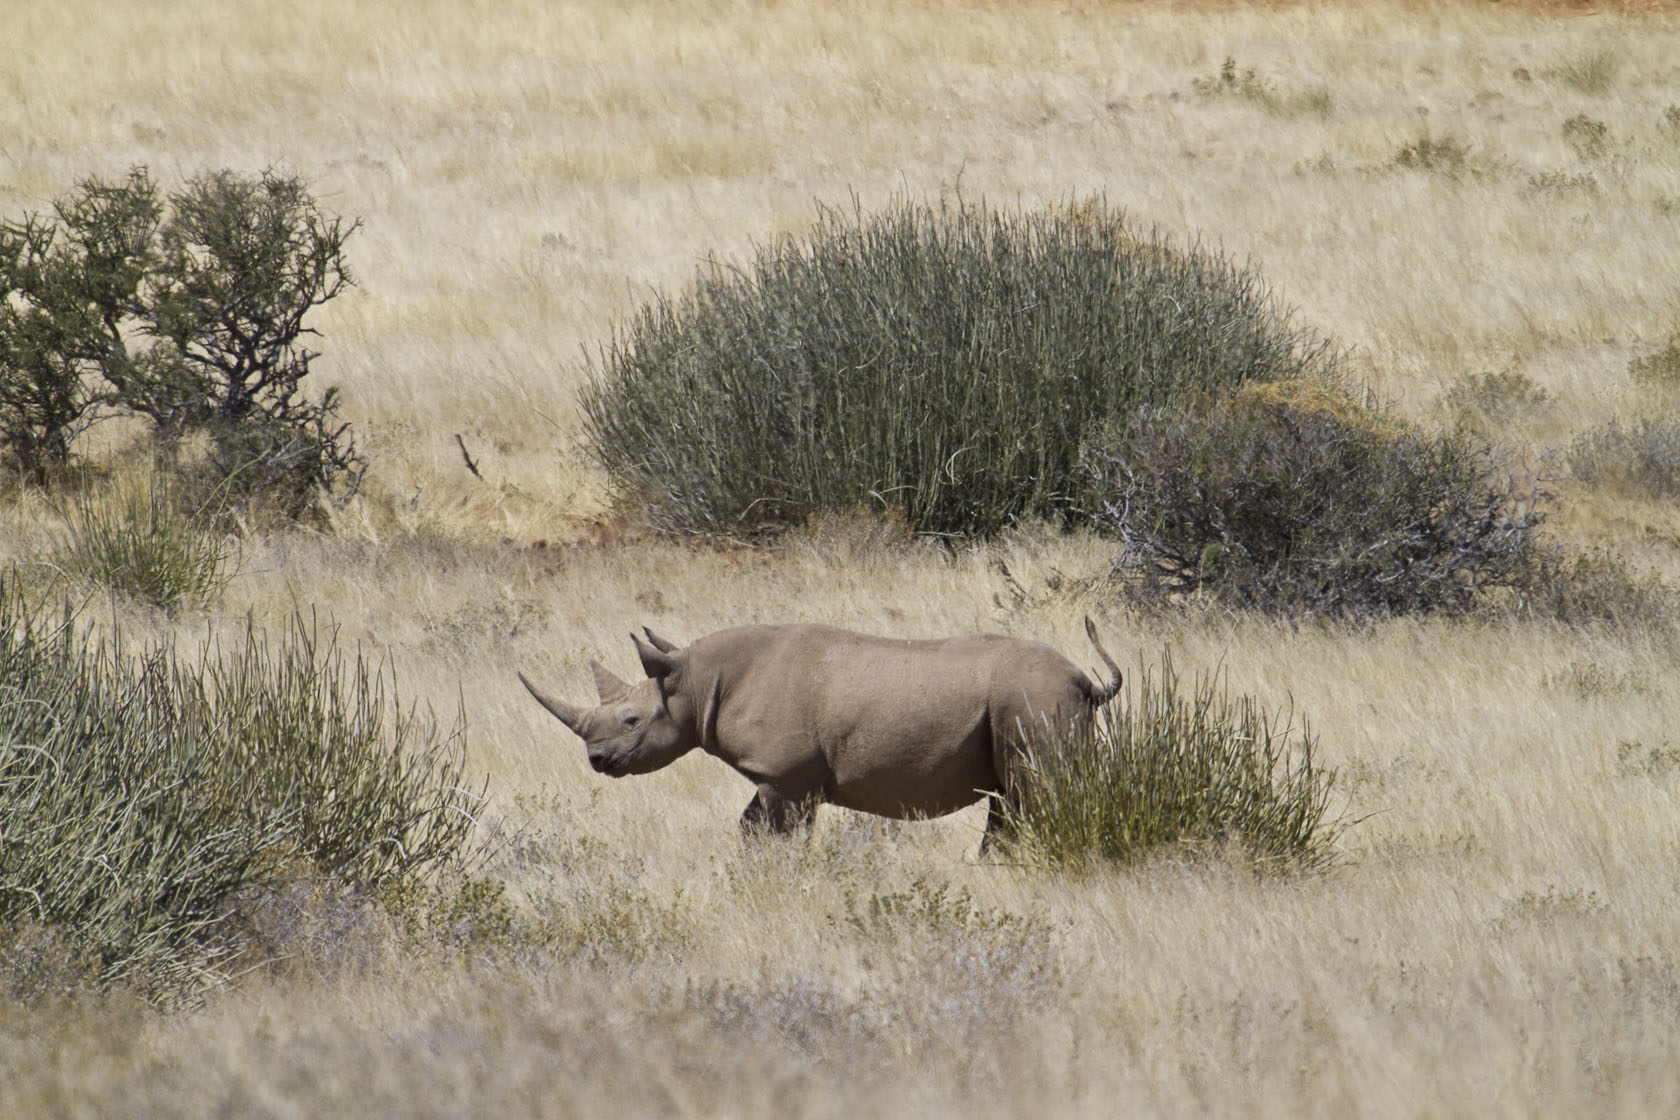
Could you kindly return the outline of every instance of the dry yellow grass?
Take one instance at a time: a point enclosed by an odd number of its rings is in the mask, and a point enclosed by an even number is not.
[[[8,9],[0,57],[0,212],[42,208],[80,178],[146,163],[160,180],[214,167],[296,169],[329,209],[365,220],[349,251],[360,287],[325,311],[318,379],[343,385],[344,410],[377,456],[366,492],[326,530],[257,536],[220,604],[172,623],[189,638],[311,606],[395,662],[407,690],[467,708],[474,766],[492,779],[485,825],[519,837],[489,868],[518,904],[575,933],[569,952],[419,949],[345,906],[299,917],[298,958],[191,1013],[159,1015],[119,1003],[0,1009],[0,1097],[5,1115],[1513,1115],[1670,1115],[1680,1112],[1680,653],[1671,640],[1536,626],[1396,622],[1355,632],[1224,619],[1149,621],[1049,583],[1104,569],[1102,542],[1033,533],[955,556],[840,521],[772,552],[711,551],[599,532],[601,482],[577,445],[582,358],[649,294],[682,284],[699,259],[803,228],[814,203],[946,193],[1028,203],[1101,191],[1140,221],[1253,258],[1301,319],[1352,347],[1358,370],[1409,421],[1440,423],[1443,391],[1488,370],[1520,371],[1553,398],[1504,433],[1537,452],[1592,424],[1658,406],[1625,367],[1680,327],[1680,140],[1663,122],[1680,95],[1680,19],[1664,12],[1561,18],[1490,4],[1179,6],[842,2],[579,4],[553,1],[119,5],[72,1]],[[911,636],[996,628],[1041,637],[1088,661],[1079,617],[1094,610],[1111,649],[1229,670],[1231,685],[1310,715],[1355,827],[1342,866],[1324,877],[1269,877],[1209,855],[1072,880],[973,862],[977,815],[898,827],[829,811],[810,845],[743,852],[733,828],[749,788],[709,759],[610,784],[516,685],[518,667],[584,697],[591,655],[628,674],[635,624],[684,640],[729,624],[810,619]],[[1576,539],[1607,541],[1674,577],[1680,543],[1673,507],[1571,490],[1559,523]],[[44,498],[22,494],[0,510],[0,555],[29,564],[51,554],[57,521]],[[1431,170],[1395,166],[1399,151],[1423,138],[1462,143],[1464,162]],[[1583,158],[1561,128],[1580,113],[1607,126],[1608,151]],[[1198,92],[1229,56],[1267,93]],[[170,624],[123,605],[98,605],[140,632]],[[1000,558],[1031,595],[1013,598],[994,565]],[[461,465],[457,433],[477,458],[484,482]]]

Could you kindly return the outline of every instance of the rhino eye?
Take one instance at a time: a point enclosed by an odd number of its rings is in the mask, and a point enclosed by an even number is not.
[[[622,722],[626,728],[633,729],[642,722],[641,717],[635,714],[625,714],[622,718]]]

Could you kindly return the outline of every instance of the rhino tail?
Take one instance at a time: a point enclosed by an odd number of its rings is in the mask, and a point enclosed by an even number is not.
[[[1123,678],[1122,671],[1100,641],[1093,620],[1087,615],[1084,620],[1087,634],[1092,644],[1110,672],[1109,680],[1103,686],[1093,686],[1090,697],[1093,708],[1100,707],[1112,700],[1119,692]]]

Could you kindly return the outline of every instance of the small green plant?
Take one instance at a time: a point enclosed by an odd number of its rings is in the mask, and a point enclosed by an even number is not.
[[[1023,213],[967,204],[929,207],[902,200],[876,216],[824,210],[810,236],[762,248],[745,269],[711,262],[682,297],[649,305],[607,349],[582,398],[587,434],[621,505],[643,510],[655,525],[670,532],[752,536],[798,527],[824,511],[892,510],[913,533],[991,534],[1025,517],[1053,520],[1085,516],[1077,507],[1079,447],[1099,426],[1130,408],[1218,392],[1238,383],[1331,370],[1339,360],[1323,340],[1291,325],[1254,274],[1211,253],[1135,234],[1121,215],[1096,200]]]
[[[1334,775],[1315,760],[1316,741],[1307,726],[1268,712],[1253,696],[1232,697],[1217,674],[1201,674],[1187,687],[1164,655],[1158,675],[1146,669],[1132,676],[1118,706],[1103,709],[1092,718],[1035,735],[1020,764],[1015,793],[1002,806],[1015,857],[1050,867],[1080,867],[1096,860],[1126,862],[1181,845],[1237,844],[1260,860],[1320,867],[1329,861],[1343,823],[1328,816]]]
[[[1630,375],[1635,381],[1654,388],[1671,389],[1680,389],[1680,335],[1669,339],[1663,348],[1652,353],[1631,360],[1627,368]]]
[[[1680,771],[1680,746],[1665,738],[1658,745],[1648,746],[1640,740],[1623,740],[1618,743],[1616,751],[1617,772],[1624,776],[1664,777]]]
[[[1671,104],[1664,111],[1660,123],[1662,130],[1671,138],[1680,139],[1680,104]]]
[[[1597,48],[1581,52],[1563,60],[1545,72],[1548,77],[1579,92],[1595,96],[1609,92],[1620,66],[1620,57],[1613,49]]]
[[[1680,498],[1680,422],[1646,417],[1627,427],[1614,421],[1576,436],[1567,453],[1574,478],[1632,495],[1655,498]]]
[[[1551,171],[1532,175],[1528,179],[1528,188],[1538,194],[1567,195],[1592,195],[1599,192],[1598,178],[1591,172],[1574,173],[1559,171]]]
[[[1596,160],[1607,152],[1610,140],[1608,126],[1582,113],[1563,121],[1562,135],[1582,161]]]
[[[1321,85],[1294,95],[1282,94],[1272,83],[1264,79],[1251,67],[1239,71],[1235,58],[1226,56],[1216,77],[1194,79],[1191,86],[1205,97],[1236,97],[1262,108],[1272,115],[1281,116],[1299,113],[1327,116],[1333,111],[1334,101],[1328,87]]]
[[[346,424],[338,421],[335,389],[311,400],[300,391],[316,353],[307,348],[309,312],[338,296],[350,282],[342,248],[358,224],[322,214],[299,179],[270,171],[251,178],[224,171],[197,176],[164,199],[142,167],[121,182],[85,181],[55,204],[53,213],[0,223],[0,441],[16,466],[36,479],[67,460],[71,445],[100,405],[149,418],[166,448],[192,432],[209,436],[216,479],[300,511],[322,490],[353,494],[365,468]]]
[[[1035,924],[1026,919],[1001,911],[987,911],[977,908],[967,890],[954,889],[948,884],[918,877],[904,890],[870,890],[865,898],[851,891],[845,893],[845,924],[866,936],[891,939],[915,930],[948,941],[978,934],[982,935],[1023,929]]]
[[[212,508],[184,509],[179,483],[165,472],[153,473],[142,487],[132,487],[102,501],[84,487],[68,517],[68,534],[62,548],[62,567],[86,579],[172,612],[182,601],[211,601],[227,582],[232,536],[218,528],[218,511]]]
[[[1459,177],[1471,171],[1471,150],[1466,143],[1451,135],[1435,137],[1426,132],[1416,139],[1402,146],[1393,158],[1395,166],[1411,170],[1444,174],[1453,177]]]
[[[1275,103],[1275,94],[1270,84],[1260,77],[1252,66],[1239,72],[1235,57],[1227,56],[1223,62],[1217,77],[1193,79],[1192,86],[1198,92],[1209,97],[1234,95],[1267,107]]]
[[[465,788],[461,729],[444,730],[396,697],[394,679],[357,655],[347,659],[301,620],[273,646],[248,626],[239,646],[186,659],[167,638],[136,653],[78,628],[69,613],[54,622],[24,602],[10,581],[0,588],[0,917],[0,930],[33,921],[62,939],[77,959],[90,959],[100,985],[127,984],[159,1002],[173,1002],[220,983],[251,946],[239,914],[253,899],[296,876],[320,876],[373,890],[459,858],[470,835],[476,796]]]
[[[1517,492],[1493,448],[1470,434],[1430,437],[1398,427],[1318,387],[1282,384],[1249,386],[1208,410],[1150,409],[1136,411],[1118,440],[1090,446],[1086,455],[1100,513],[1095,524],[1122,542],[1114,571],[1128,595],[1157,604],[1185,596],[1286,615],[1323,614],[1345,617],[1480,610],[1491,589],[1521,586],[1528,579],[1537,553],[1538,495]]]
[[[1486,372],[1459,380],[1445,393],[1443,403],[1450,412],[1486,423],[1499,424],[1533,415],[1554,401],[1554,396],[1527,376],[1517,371],[1503,370]]]

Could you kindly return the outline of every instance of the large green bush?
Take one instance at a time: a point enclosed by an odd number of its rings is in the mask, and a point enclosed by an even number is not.
[[[1045,729],[1032,739],[1015,776],[1011,796],[1000,804],[1014,857],[1051,867],[1080,867],[1095,860],[1125,862],[1179,845],[1235,843],[1261,859],[1310,866],[1327,862],[1343,825],[1328,815],[1334,775],[1315,760],[1316,741],[1307,728],[1268,712],[1254,696],[1232,697],[1213,674],[1203,674],[1187,687],[1164,656],[1159,674],[1135,673],[1114,706],[1102,709],[1091,719]]]
[[[190,432],[207,435],[212,451],[207,461],[224,496],[262,494],[296,511],[320,491],[354,492],[365,466],[346,425],[337,420],[334,389],[311,398],[300,391],[316,354],[307,347],[309,312],[339,295],[350,280],[342,248],[358,224],[323,214],[298,178],[272,171],[245,177],[226,171],[198,175],[164,198],[141,167],[119,183],[88,179],[56,203],[51,214],[0,223],[0,444],[15,466],[38,480],[68,459],[72,442],[100,412],[124,411],[148,417],[168,446]]]
[[[166,1002],[219,981],[245,948],[239,909],[291,875],[317,875],[370,888],[397,882],[462,853],[477,798],[465,788],[461,728],[446,729],[398,700],[390,673],[338,652],[301,621],[272,645],[248,627],[243,643],[221,655],[181,656],[171,640],[129,653],[114,639],[91,637],[68,617],[52,622],[26,604],[13,587],[0,587],[0,948],[31,930],[46,930],[89,963],[101,983],[124,982]]]
[[[925,205],[900,200],[877,214],[823,210],[810,234],[761,247],[745,269],[710,261],[681,296],[651,303],[606,348],[583,399],[588,439],[620,500],[645,510],[656,525],[676,532],[750,536],[801,524],[814,513],[865,506],[899,512],[913,531],[985,535],[1027,515],[1055,519],[1076,515],[1080,445],[1104,422],[1133,408],[1216,394],[1247,380],[1300,376],[1331,369],[1336,359],[1319,338],[1290,326],[1254,273],[1208,251],[1140,235],[1100,200],[1019,212],[966,204]]]

